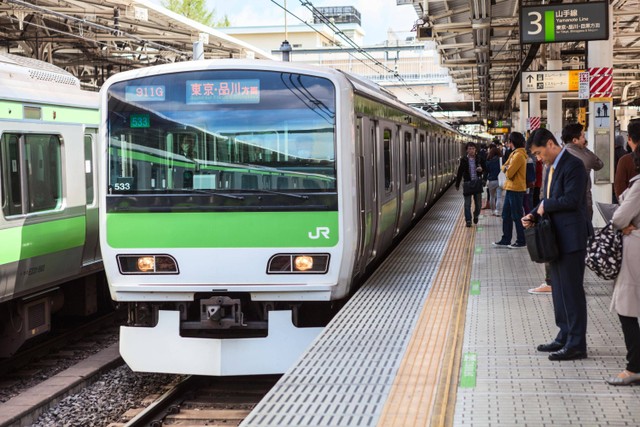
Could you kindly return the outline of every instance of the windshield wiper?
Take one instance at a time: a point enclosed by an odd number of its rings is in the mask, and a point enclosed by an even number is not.
[[[261,193],[265,193],[277,195],[287,196],[295,198],[307,200],[309,197],[305,195],[302,195],[290,193],[280,192],[262,189],[260,190],[251,190]]]
[[[192,188],[191,192],[196,193],[210,195],[225,197],[227,198],[240,200],[244,200],[245,198],[244,196],[240,196],[236,195],[223,193],[209,190],[193,189]]]

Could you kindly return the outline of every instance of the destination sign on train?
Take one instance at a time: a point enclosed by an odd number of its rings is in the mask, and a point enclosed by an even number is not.
[[[125,97],[126,101],[165,101],[165,85],[133,85],[131,86],[127,86],[125,90]]]
[[[260,103],[260,81],[257,79],[235,79],[233,80],[187,80],[186,85],[186,104],[231,104]]]

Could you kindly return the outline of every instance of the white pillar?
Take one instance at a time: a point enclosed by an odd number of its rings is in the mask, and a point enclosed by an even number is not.
[[[547,129],[551,131],[555,135],[561,134],[563,121],[562,98],[562,92],[549,92],[547,95]],[[547,65],[547,71],[562,70],[562,60],[557,60],[548,60]]]
[[[528,103],[529,111],[528,117],[539,117],[541,121],[542,126],[542,117],[540,103],[541,97],[540,93],[529,93],[529,99]],[[526,126],[526,121],[525,124]]]
[[[520,112],[517,125],[514,130],[522,133],[526,135],[527,125],[527,119],[529,116],[529,107],[528,100],[524,100],[520,99]]]
[[[606,164],[600,171],[593,173],[591,177],[593,181],[592,191],[594,206],[594,214],[593,223],[596,228],[606,225],[595,207],[595,202],[611,203],[612,197],[612,185],[614,177],[613,161],[614,157],[614,118],[612,98],[604,98],[594,99],[590,93],[588,127],[588,147]],[[609,5],[609,40],[588,42],[588,68],[601,67],[613,67],[613,8]]]

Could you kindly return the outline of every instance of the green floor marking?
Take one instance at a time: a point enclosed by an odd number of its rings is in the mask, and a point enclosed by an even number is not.
[[[482,252],[482,248],[481,246],[477,246],[475,249],[475,254],[481,254]]]
[[[461,366],[460,387],[463,388],[471,388],[475,387],[476,383],[477,363],[477,353],[464,353]]]
[[[476,229],[478,232],[483,231],[483,227],[482,226],[478,226]]]
[[[472,280],[470,283],[470,295],[480,295],[480,281],[478,280]]]

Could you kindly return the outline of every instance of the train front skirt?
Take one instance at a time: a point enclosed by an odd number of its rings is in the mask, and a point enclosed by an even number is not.
[[[297,328],[292,324],[292,311],[269,311],[269,332],[267,337],[260,338],[212,339],[181,337],[179,333],[179,311],[160,310],[157,324],[154,328],[122,326],[120,330],[120,355],[133,371],[218,376],[279,374],[287,371],[309,346],[324,328],[319,327],[309,328]]]

